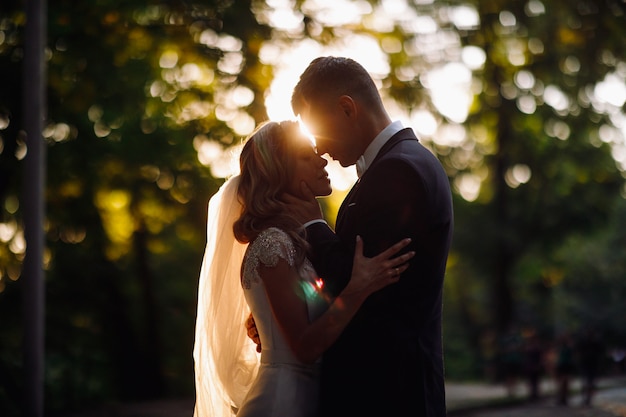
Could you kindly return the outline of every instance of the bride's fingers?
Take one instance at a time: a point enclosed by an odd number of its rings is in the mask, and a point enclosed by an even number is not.
[[[415,252],[413,250],[402,255],[400,255],[394,258],[385,260],[380,266],[390,276],[398,276],[406,270],[410,265],[408,261],[415,256]]]
[[[353,258],[353,263],[355,266],[358,262],[359,264],[364,262],[363,249],[363,242],[360,236],[358,234],[356,237],[356,241],[354,253]]]
[[[406,263],[409,260],[415,256],[415,251],[411,251],[404,254],[398,256],[389,260],[390,266],[393,267]]]
[[[393,280],[399,279],[400,275],[409,268],[409,264],[407,263],[404,264],[396,267],[389,268],[387,271],[387,275]]]
[[[363,248],[364,244],[361,237],[357,234],[356,239],[354,255],[354,264],[366,269],[373,273],[373,276],[386,277],[387,284],[398,281],[399,277],[409,266],[408,261],[415,256],[415,251],[410,251],[404,254],[392,257],[404,248],[411,242],[410,238],[403,239],[373,258],[366,258],[363,254]]]
[[[409,264],[407,263],[404,264],[397,267],[396,268],[397,274],[399,275],[405,271],[409,268]]]
[[[362,257],[363,255],[363,243],[362,239],[358,234],[356,237],[355,256]]]

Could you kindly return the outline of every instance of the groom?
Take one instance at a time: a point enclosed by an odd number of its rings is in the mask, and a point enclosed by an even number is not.
[[[327,153],[345,167],[356,164],[359,179],[344,201],[339,211],[334,232],[323,220],[319,205],[311,192],[308,201],[293,206],[293,214],[305,224],[312,253],[311,260],[330,291],[336,294],[345,286],[351,271],[356,235],[363,237],[366,256],[373,256],[403,238],[410,237],[413,243],[406,250],[416,250],[416,255],[398,283],[370,296],[340,338],[323,356],[320,407],[319,417],[418,416],[441,417],[446,415],[442,345],[442,290],[447,258],[453,230],[453,212],[448,178],[438,160],[420,144],[413,131],[390,119],[372,78],[360,64],[348,58],[320,57],[311,62],[300,78],[292,96],[292,107],[315,137],[318,154]]]

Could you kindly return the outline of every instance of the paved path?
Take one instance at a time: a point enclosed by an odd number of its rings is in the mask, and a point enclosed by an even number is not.
[[[568,407],[555,405],[553,397],[554,385],[550,380],[545,380],[541,387],[542,400],[532,403],[526,401],[527,395],[526,388],[521,384],[517,386],[514,396],[510,398],[504,387],[500,385],[483,383],[457,383],[449,382],[446,387],[447,400],[450,417],[626,417],[626,377],[619,378],[604,379],[599,381],[600,390],[595,395],[592,408],[581,406],[581,397],[577,394],[572,394]],[[193,417],[193,399],[181,399],[179,400],[160,400],[144,403],[112,405],[91,411],[66,415],[62,417]],[[575,392],[580,388],[580,382],[574,379],[572,387]]]
[[[529,402],[525,400],[526,396],[525,388],[518,386],[514,398],[509,397],[505,391],[504,387],[476,384],[470,385],[452,384],[446,389],[450,395],[449,401],[450,417],[626,417],[626,379],[621,378],[617,379],[607,379],[599,381],[600,388],[593,398],[592,406],[583,406],[582,395],[574,393],[570,396],[568,406],[557,405],[554,396],[554,385],[547,379],[542,386],[543,398],[535,402]],[[572,387],[576,392],[580,387],[580,381],[575,380]]]
[[[594,407],[579,408],[571,407],[562,407],[547,405],[525,405],[523,406],[511,407],[489,410],[478,410],[473,412],[460,414],[455,414],[456,416],[471,417],[616,417],[616,414]]]
[[[194,399],[178,399],[176,400],[159,400],[142,403],[125,404],[104,406],[96,410],[81,412],[62,416],[65,417],[193,417]]]
[[[555,405],[554,401],[547,399],[534,403],[523,403],[515,405],[505,406],[490,408],[482,408],[474,410],[460,410],[456,412],[451,412],[451,417],[626,417],[626,387],[606,389],[597,393],[592,406],[583,406],[580,395],[572,396],[569,406],[563,406]]]

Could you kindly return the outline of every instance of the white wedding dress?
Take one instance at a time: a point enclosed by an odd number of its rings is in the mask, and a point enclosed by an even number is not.
[[[237,413],[237,417],[304,417],[315,416],[318,399],[319,363],[311,364],[304,364],[298,361],[290,349],[273,315],[263,282],[258,273],[258,265],[270,267],[276,266],[279,259],[285,259],[292,267],[294,263],[294,246],[290,237],[282,229],[270,228],[261,233],[247,248],[243,263],[241,282],[246,300],[254,317],[262,347],[260,365],[257,376]],[[300,271],[301,283],[310,321],[319,316],[328,306],[316,289],[316,273],[307,259]]]
[[[319,364],[307,365],[300,363],[291,352],[272,313],[263,282],[259,276],[257,268],[260,264],[272,266],[281,258],[294,265],[294,245],[288,234],[276,228],[265,229],[251,244],[242,244],[235,239],[232,226],[242,212],[237,193],[239,177],[235,176],[227,180],[209,202],[207,222],[207,242],[198,284],[198,300],[194,347],[193,351],[196,395],[194,417],[234,417],[238,410],[237,417],[305,417],[314,416],[317,402]],[[299,273],[310,320],[315,319],[328,307],[316,289],[315,272],[307,260]],[[259,356],[251,339],[247,337],[244,324],[251,311],[253,313],[264,351]]]

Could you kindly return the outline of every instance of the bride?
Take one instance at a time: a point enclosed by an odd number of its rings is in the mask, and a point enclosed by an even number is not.
[[[328,162],[318,155],[310,140],[303,134],[295,121],[265,122],[247,139],[240,157],[240,174],[229,179],[210,200],[207,227],[207,244],[200,275],[194,352],[196,392],[195,417],[283,417],[315,416],[318,391],[320,356],[335,340],[370,294],[398,280],[413,252],[394,257],[409,241],[405,239],[373,258],[362,256],[363,243],[357,238],[352,277],[346,288],[334,299],[325,294],[323,280],[317,276],[306,255],[307,246],[302,225],[288,214],[283,198],[286,194],[299,195],[303,181],[317,196],[330,195],[331,187],[325,167]],[[263,349],[258,356],[254,342],[245,334],[244,322],[251,312],[254,317]]]

